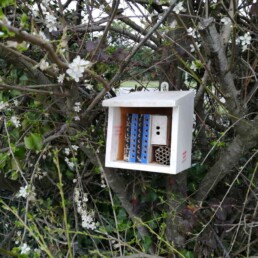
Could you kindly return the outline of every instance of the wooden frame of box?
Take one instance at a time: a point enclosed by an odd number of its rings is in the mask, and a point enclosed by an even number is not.
[[[102,105],[109,108],[108,117],[108,124],[106,146],[106,156],[105,163],[106,167],[110,167],[172,174],[176,174],[190,167],[191,163],[192,134],[193,126],[194,100],[194,91],[188,91],[148,92],[135,92],[104,100]],[[138,157],[136,161],[133,158],[124,157],[128,155],[134,157],[136,150],[135,146],[132,142],[138,137],[139,145],[148,156],[146,160],[146,154],[142,160]],[[136,119],[144,119],[150,123],[140,128],[140,121],[133,125],[132,115]],[[134,128],[137,132],[135,139],[130,138],[129,154],[127,153],[128,149],[128,137],[125,135],[129,132],[132,136]],[[144,134],[140,131],[146,130],[145,138],[139,138],[138,134]],[[149,146],[144,146],[143,139]],[[127,120],[131,123],[127,126]],[[150,135],[148,140],[146,136]],[[138,151],[143,153],[143,150]]]

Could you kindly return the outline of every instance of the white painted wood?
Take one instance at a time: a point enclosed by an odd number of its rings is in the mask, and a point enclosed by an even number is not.
[[[119,137],[121,133],[121,117],[119,108],[111,107],[109,108],[108,127],[107,133],[106,152],[106,160],[110,161],[114,161],[117,160],[118,151],[119,143]]]
[[[193,119],[193,115],[194,99],[190,96],[189,96],[185,99],[184,103],[178,106],[178,110],[177,129],[178,129],[176,137],[177,142],[176,169],[175,168],[177,174],[178,173],[190,167],[191,165],[191,157],[192,141]]]
[[[140,163],[132,163],[124,161],[120,161],[114,161],[112,162],[106,161],[106,167],[120,168],[124,169],[135,170],[145,171],[152,172],[166,173],[170,174],[170,170],[169,166],[157,164],[158,163],[150,163],[146,164]]]
[[[181,99],[190,94],[190,95],[194,94],[193,92],[189,91],[179,91],[157,92],[148,92],[144,91],[146,92],[135,92],[127,94],[124,94],[114,98],[107,99],[102,102],[103,106],[114,107],[173,107],[178,105]]]
[[[173,174],[177,174],[177,164],[178,146],[179,144],[177,136],[179,131],[178,120],[179,122],[179,107],[175,107],[171,110],[173,111],[172,115],[173,119],[172,118],[171,136],[171,146],[170,165],[170,173]]]
[[[108,128],[106,146],[106,166],[110,167],[155,172],[161,173],[176,174],[190,167],[191,165],[192,130],[193,124],[193,110],[194,92],[188,91],[170,91],[168,92],[136,92],[123,95],[111,99],[103,100],[103,106],[109,107]],[[162,108],[168,107],[172,108],[171,145],[170,143],[171,148],[170,165],[163,165],[153,162],[147,164],[139,163],[134,163],[121,160],[118,160],[119,142],[121,139],[121,130],[122,126],[121,115],[121,111],[120,107],[145,107]]]

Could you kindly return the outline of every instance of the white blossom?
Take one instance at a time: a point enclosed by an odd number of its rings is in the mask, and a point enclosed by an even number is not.
[[[6,102],[0,101],[0,111],[8,107],[9,106],[8,102]]]
[[[79,148],[79,146],[75,145],[73,145],[71,146],[73,150],[77,151]]]
[[[58,83],[61,83],[62,84],[64,80],[65,76],[65,74],[61,74],[56,78],[58,79]]]
[[[83,195],[82,202],[87,203],[88,201],[88,197],[87,193],[83,193]]]
[[[80,193],[79,188],[75,188],[74,191],[74,201],[77,203],[79,201]]]
[[[101,188],[105,188],[106,186],[105,182],[102,178],[101,183]]]
[[[171,28],[174,29],[176,28],[178,24],[177,21],[178,20],[173,20],[173,21],[170,25]]]
[[[191,69],[194,71],[196,71],[198,68],[195,62],[193,61],[190,66],[190,70]]]
[[[117,249],[121,247],[121,244],[115,241],[112,241],[113,247],[115,249]]]
[[[75,103],[73,108],[75,112],[79,113],[81,110],[81,103],[79,102],[77,102]]]
[[[86,87],[86,89],[91,90],[93,89],[93,85],[89,84],[87,84]]]
[[[231,21],[232,20],[228,17],[223,17],[221,20],[221,22],[225,25],[229,24]]]
[[[49,68],[49,63],[45,60],[43,59],[40,61],[39,68],[43,71]]]
[[[70,161],[66,156],[65,161],[70,169],[74,169],[75,165],[73,161]]]
[[[77,121],[81,120],[80,119],[80,117],[78,116],[74,116],[74,120]]]
[[[252,39],[249,32],[246,33],[242,36],[239,37],[236,42],[238,43],[242,43],[241,44],[243,48],[243,52],[244,51],[247,49],[248,45],[252,44],[251,43],[251,39]]]
[[[25,254],[29,253],[31,249],[27,244],[28,243],[24,243],[20,248],[21,252],[21,254]]]
[[[20,127],[21,125],[20,121],[16,116],[12,116],[10,120],[16,128]]]
[[[16,196],[19,197],[27,198],[29,194],[28,187],[28,185],[24,186],[26,187],[20,187],[20,189]]]
[[[16,98],[13,102],[15,106],[18,106],[19,103],[17,99]]]
[[[55,31],[57,30],[56,23],[57,25],[56,17],[50,14],[47,14],[45,18],[46,20],[46,25],[50,32]]]
[[[64,151],[67,156],[70,154],[70,149],[69,148],[65,148]]]
[[[18,44],[16,41],[6,41],[7,48],[8,47],[13,48],[17,48]]]
[[[244,45],[249,45],[251,42],[251,37],[249,32],[248,32],[243,35],[245,36],[240,36],[241,44]]]
[[[93,219],[92,215],[85,211],[83,211],[83,213],[81,215],[82,223],[82,227],[84,228],[93,230],[96,229],[96,224]]]
[[[35,17],[39,16],[39,11],[35,5],[34,8],[31,9],[33,16]]]
[[[17,192],[16,197],[20,198],[18,197],[28,198],[28,200],[33,201],[35,201],[36,197],[35,188],[33,185],[27,185],[24,187],[20,187],[20,189],[18,193]]]
[[[101,188],[105,188],[106,186],[105,178],[103,174],[101,174]]]
[[[105,10],[105,6],[104,5],[100,5],[99,8],[99,10],[104,11]]]
[[[80,56],[78,56],[71,62],[73,63],[70,63],[68,67],[69,67],[66,72],[69,76],[73,78],[76,82],[79,82],[79,80],[83,75],[84,69],[90,66],[91,66],[91,62],[88,61],[80,58]]]
[[[81,193],[79,188],[75,188],[74,191],[74,200],[76,204],[77,208],[77,212],[81,215],[82,225],[83,228],[94,230],[97,226],[97,224],[94,220],[92,212],[89,212],[87,209],[88,196],[87,193],[82,192]]]
[[[187,33],[188,35],[194,37],[192,38],[196,38],[197,37],[196,33],[197,34],[196,30],[191,27],[190,26],[187,30]]]
[[[173,9],[173,11],[177,14],[179,14],[181,12],[185,12],[186,10],[183,6],[183,2],[179,2]]]
[[[195,48],[193,44],[190,44],[190,48],[191,48],[190,52],[195,52]],[[195,45],[198,49],[201,47],[201,44],[200,44],[196,42]]]

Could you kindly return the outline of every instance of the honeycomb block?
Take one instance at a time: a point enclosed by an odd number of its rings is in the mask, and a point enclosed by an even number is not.
[[[155,152],[155,159],[157,163],[164,165],[170,165],[170,153],[171,151],[169,147],[167,146],[161,146],[157,148]]]
[[[129,158],[129,162],[136,162],[136,152],[137,144],[138,126],[138,114],[132,114],[131,127],[130,144]]]

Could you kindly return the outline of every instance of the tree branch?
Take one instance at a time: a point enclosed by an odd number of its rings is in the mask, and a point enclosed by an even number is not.
[[[29,42],[42,48],[47,51],[52,62],[56,64],[61,68],[67,69],[68,65],[67,63],[62,61],[61,59],[56,53],[52,45],[48,42],[38,37],[32,35],[25,31],[23,31],[12,26],[6,24],[1,21],[0,22],[0,26],[6,27],[9,31],[13,32],[17,38],[27,42]]]
[[[124,16],[117,18],[129,26],[133,29],[138,32],[142,35],[148,35],[148,30],[143,28],[142,27],[138,25],[130,19],[128,17]],[[160,43],[158,39],[153,36],[154,33],[151,33],[153,34],[149,37],[151,41],[153,41],[157,46],[161,44]]]
[[[112,13],[110,18],[105,28],[102,36],[98,43],[97,47],[96,47],[92,56],[93,59],[94,57],[99,50],[102,44],[106,38],[109,30],[114,19],[116,15],[117,10],[119,6],[120,2],[119,0],[114,0],[113,4]]]
[[[53,95],[61,97],[66,97],[70,95],[63,93],[62,93],[55,91],[50,91],[40,90],[29,88],[28,88],[25,86],[13,86],[4,84],[0,84],[0,90],[7,90],[5,89],[12,90],[17,90],[32,93],[36,93],[46,95]]]
[[[34,66],[38,64],[37,62],[31,59],[19,52],[10,48],[6,47],[4,44],[0,43],[0,58],[4,59],[7,63],[14,65],[16,67],[21,69],[27,73],[29,77],[36,81],[40,84],[50,84],[51,82],[48,77],[46,77],[44,73],[37,69],[33,69]],[[49,70],[45,72],[48,74],[51,76],[53,76],[56,74]]]
[[[203,38],[203,44],[206,48],[208,53],[210,53],[211,65],[215,72],[216,78],[220,84],[223,93],[226,100],[226,106],[230,113],[237,118],[241,117],[244,111],[239,102],[238,97],[238,93],[234,83],[233,76],[229,69],[227,58],[225,53],[224,48],[220,40],[220,36],[217,31],[214,22],[213,17],[208,19],[204,19],[200,24],[200,33]]]
[[[103,31],[105,30],[105,26],[98,26],[96,25],[92,26],[88,26],[84,24],[79,26],[69,28],[70,30],[74,30],[78,32],[90,32],[99,31]],[[112,26],[111,25],[110,30],[125,36],[132,40],[136,42],[140,42],[143,38],[140,36],[135,35],[137,34],[130,33],[129,31],[116,27]],[[144,43],[144,45],[149,47],[154,50],[157,50],[157,46],[156,46],[148,41]]]

